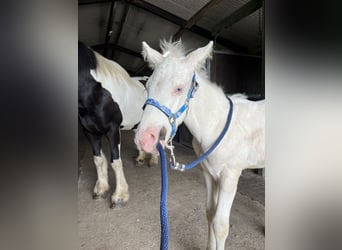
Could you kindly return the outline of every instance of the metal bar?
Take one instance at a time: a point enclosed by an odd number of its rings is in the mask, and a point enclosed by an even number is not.
[[[111,2],[113,0],[102,0],[98,1],[86,1],[78,2],[79,7],[80,6],[85,5],[89,5],[103,3]],[[118,0],[114,0],[116,1]]]
[[[214,50],[213,49],[213,53],[216,54],[231,55],[241,56],[255,58],[259,58],[263,57],[261,55],[247,54],[234,52],[230,51]]]
[[[141,53],[137,52],[121,46],[110,43],[109,45],[108,43],[108,48],[111,48],[116,49],[116,50],[132,56],[141,58]],[[100,50],[104,49],[105,44],[97,44],[99,45],[94,45],[90,47],[95,50]]]
[[[262,5],[263,0],[252,0],[247,3],[238,9],[214,26],[212,33],[213,36],[217,36],[225,29],[232,26],[234,24],[252,13],[260,8]]]
[[[196,23],[210,10],[216,5],[223,0],[213,0],[209,2],[198,11],[189,19],[185,25],[186,26],[181,27],[173,36],[174,40],[176,40],[182,36],[183,32],[187,29],[191,28]]]
[[[108,44],[112,34],[113,20],[113,14],[114,10],[116,7],[116,1],[112,1],[111,3],[110,12],[108,19],[106,34],[105,39],[105,45],[103,53],[104,56],[106,57],[107,52],[108,48]]]
[[[124,24],[130,7],[129,2],[130,2],[129,0],[125,2],[124,11],[120,21],[120,25],[119,25],[117,33],[115,39],[114,43],[115,47],[117,45],[121,35],[123,27]],[[115,54],[115,49],[112,50],[112,54],[111,58],[113,59]]]

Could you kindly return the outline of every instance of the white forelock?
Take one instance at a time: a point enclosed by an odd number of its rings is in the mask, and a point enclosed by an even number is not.
[[[181,58],[185,57],[186,53],[183,45],[181,40],[180,40],[173,42],[170,40],[168,41],[164,39],[160,41],[160,45],[162,52],[163,55],[177,57],[177,58]]]

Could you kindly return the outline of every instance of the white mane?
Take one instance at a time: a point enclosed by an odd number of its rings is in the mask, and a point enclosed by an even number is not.
[[[166,56],[170,56],[178,58],[183,58],[186,56],[186,52],[182,43],[181,39],[177,41],[173,42],[170,40],[168,41],[164,39],[160,41],[160,45],[162,52],[162,53],[166,58]]]

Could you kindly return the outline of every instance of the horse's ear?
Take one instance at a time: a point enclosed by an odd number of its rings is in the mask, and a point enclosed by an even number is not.
[[[148,62],[150,67],[153,69],[154,69],[156,65],[160,63],[163,59],[163,58],[162,54],[158,52],[159,51],[152,49],[144,40],[142,43],[142,53],[144,60]]]
[[[203,64],[207,58],[211,56],[213,48],[213,41],[210,41],[206,46],[199,48],[187,55],[186,59],[189,64],[194,66],[197,67]]]

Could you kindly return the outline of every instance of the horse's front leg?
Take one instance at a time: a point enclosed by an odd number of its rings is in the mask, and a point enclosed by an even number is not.
[[[159,157],[157,156],[159,156],[158,152],[152,152],[151,155],[151,157],[148,164],[150,168],[151,166],[151,168],[153,167],[157,167],[159,160],[158,161]]]
[[[110,142],[111,154],[111,165],[115,173],[116,181],[116,186],[115,191],[112,196],[111,199],[112,201],[111,208],[114,208],[116,206],[125,206],[129,198],[128,185],[124,174],[121,157],[120,156],[120,134],[119,127],[115,127],[109,132],[108,137]]]
[[[206,186],[207,190],[206,211],[207,218],[208,224],[208,235],[207,250],[215,250],[216,248],[216,240],[214,232],[213,221],[213,220],[215,213],[217,202],[217,196],[218,192],[217,185],[215,181],[205,169],[203,169],[203,173]]]
[[[145,161],[147,153],[146,154],[143,150],[139,150],[139,155],[136,157],[135,162],[136,160],[136,165],[139,166],[143,165]],[[150,160],[148,162],[148,166],[151,167],[156,167],[158,164],[158,152],[152,152],[151,155]]]
[[[116,188],[111,198],[112,201],[111,208],[113,208],[116,206],[125,206],[127,202],[129,199],[128,185],[126,180],[125,177],[122,165],[122,160],[120,159],[116,159],[118,160],[113,160],[112,164],[111,164],[116,176]]]
[[[100,154],[100,156],[98,156],[94,155],[94,162],[96,166],[97,174],[98,177],[93,191],[93,198],[95,199],[99,197],[104,198],[106,198],[109,189],[108,178],[108,171],[107,173],[108,164],[105,156],[101,149]]]
[[[108,164],[106,158],[101,149],[101,136],[92,134],[84,130],[85,134],[89,141],[93,149],[94,161],[96,168],[97,174],[97,178],[96,183],[93,190],[93,198],[96,199],[100,197],[105,198],[107,195],[109,189],[108,178],[108,171],[107,173]]]
[[[213,228],[216,240],[216,250],[224,250],[226,238],[228,237],[229,231],[229,223],[230,213],[233,201],[236,194],[238,181],[240,174],[241,176],[241,171],[226,169],[221,175],[219,180],[217,209],[213,221]]]
[[[136,163],[136,166],[140,166],[143,165],[146,157],[146,153],[142,150],[139,150],[139,154],[138,155],[135,159]]]
[[[216,240],[214,232],[213,221],[213,220],[215,213],[217,204],[218,190],[217,184],[216,182],[206,169],[205,164],[204,162],[199,165],[201,165],[207,191],[206,204],[206,211],[208,226],[208,227],[207,250],[215,250],[216,248]],[[200,145],[194,137],[192,141],[193,148],[197,156],[201,155],[202,151]]]

